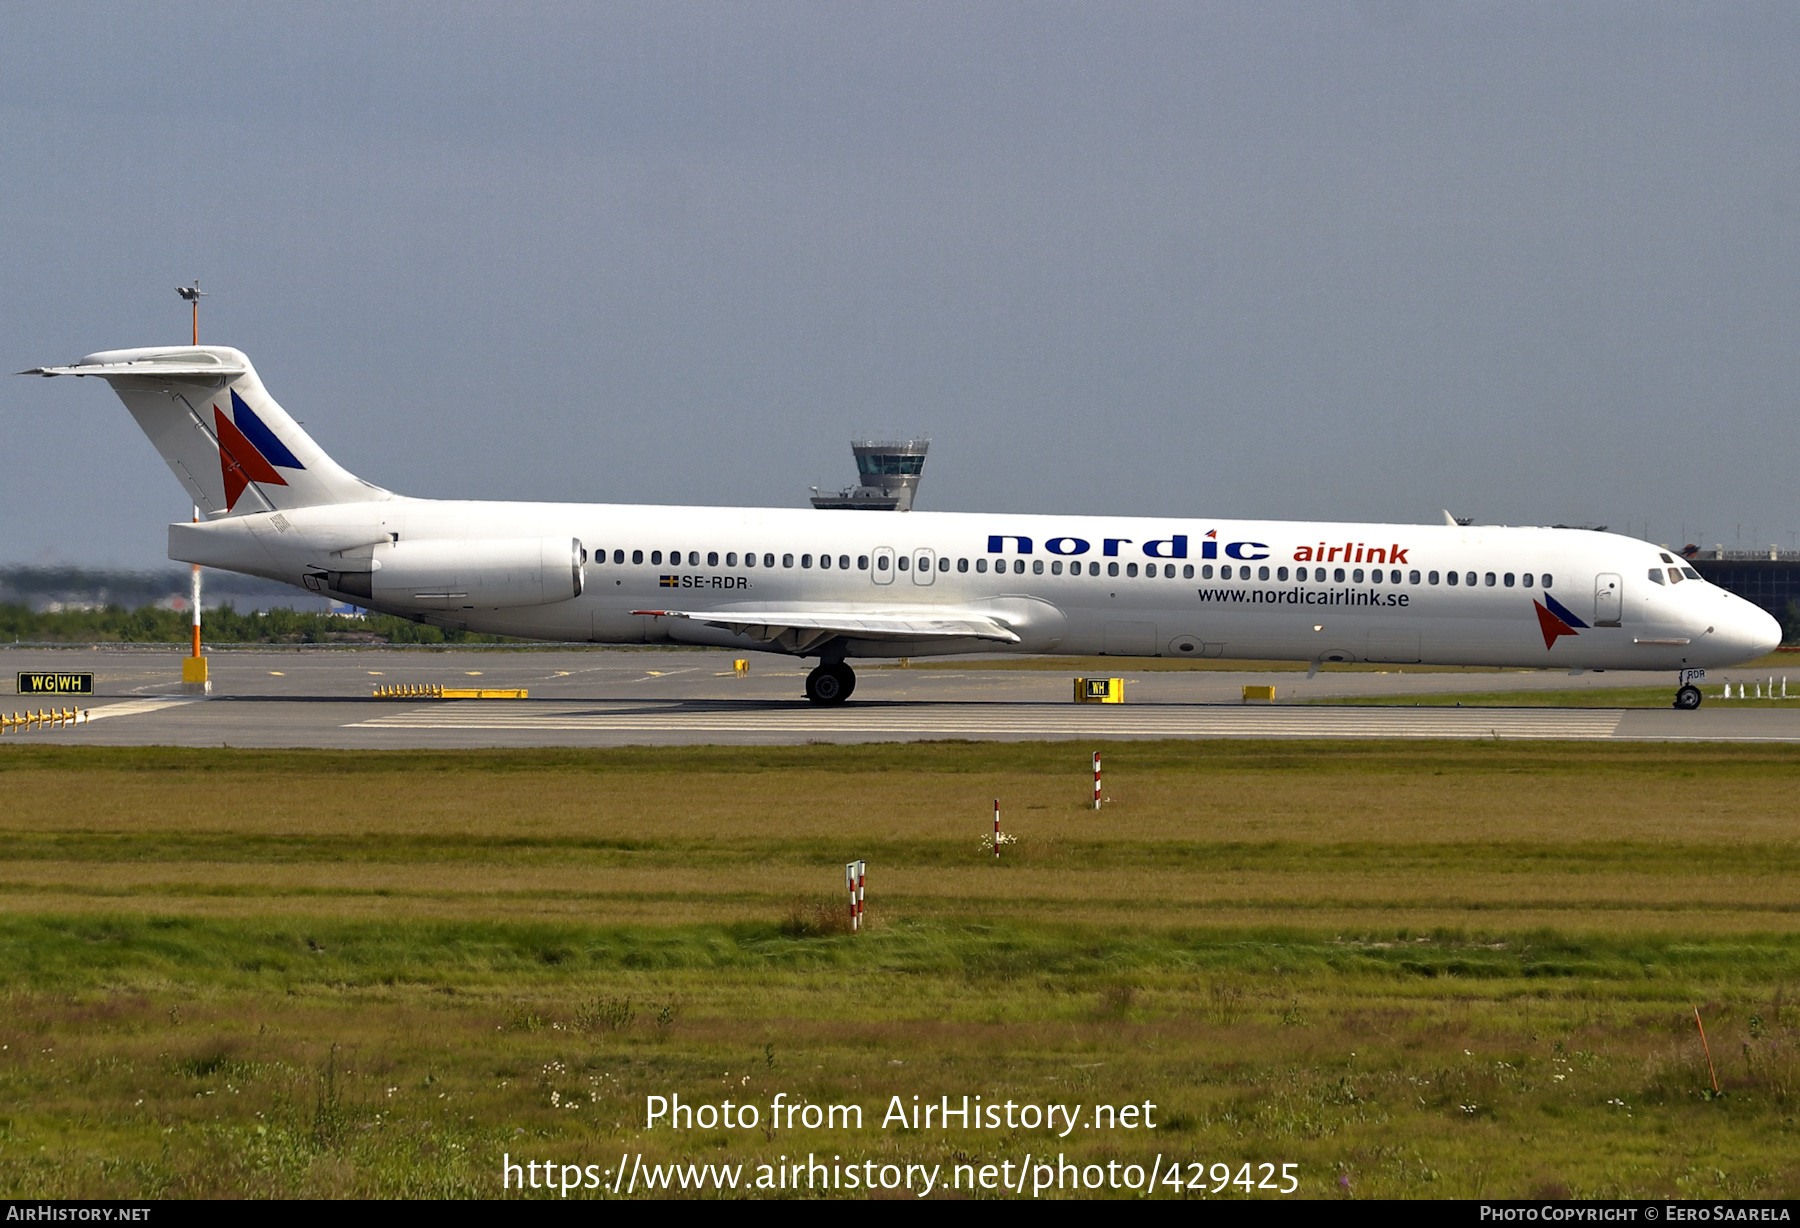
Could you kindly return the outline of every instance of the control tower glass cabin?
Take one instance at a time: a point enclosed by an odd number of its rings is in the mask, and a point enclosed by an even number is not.
[[[907,511],[912,508],[929,445],[929,440],[916,439],[904,441],[851,441],[860,479],[858,485],[833,494],[820,494],[815,487],[811,502],[816,509]]]

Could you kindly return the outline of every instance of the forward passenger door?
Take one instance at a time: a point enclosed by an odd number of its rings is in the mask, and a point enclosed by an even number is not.
[[[1622,595],[1622,577],[1615,573],[1601,573],[1595,579],[1595,626],[1600,627],[1621,627]]]

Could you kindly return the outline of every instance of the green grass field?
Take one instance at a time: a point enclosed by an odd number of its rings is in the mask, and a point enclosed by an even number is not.
[[[1792,816],[1800,750],[1780,746],[1170,742],[1109,744],[1106,810],[1089,810],[1087,748],[1068,744],[942,744],[437,753],[107,750],[0,744],[0,993],[0,1191],[9,1196],[500,1195],[502,1157],[613,1169],[621,1158],[755,1166],[782,1156],[974,1167],[1062,1153],[1081,1165],[1183,1163],[1181,1197],[1243,1197],[1240,1166],[1290,1163],[1309,1196],[1796,1195],[1800,848]],[[887,1105],[967,1095],[995,1103],[1155,1104],[1156,1130],[884,1128]],[[645,1097],[763,1105],[761,1129],[645,1127]],[[765,1128],[775,1095],[816,1105],[861,1104],[864,1126]],[[869,861],[869,929],[842,933],[842,862]],[[996,796],[1013,843],[997,861],[979,849]],[[1719,1094],[1694,1024],[1705,1019]]]

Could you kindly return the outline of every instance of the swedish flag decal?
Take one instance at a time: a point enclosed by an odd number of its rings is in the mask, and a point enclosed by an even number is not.
[[[658,584],[662,587],[672,588],[679,587],[679,577],[672,575],[660,575]]]

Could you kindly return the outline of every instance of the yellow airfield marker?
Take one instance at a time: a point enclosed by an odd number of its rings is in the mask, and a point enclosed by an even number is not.
[[[448,688],[434,684],[402,684],[374,687],[372,698],[381,699],[511,699],[522,700],[528,698],[528,690],[523,688],[513,689],[489,688]]]

